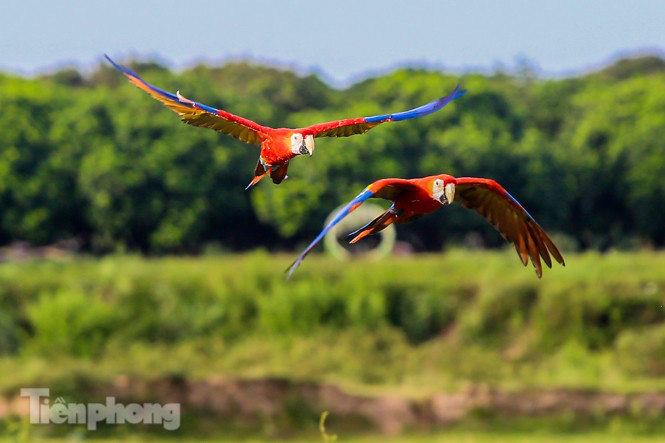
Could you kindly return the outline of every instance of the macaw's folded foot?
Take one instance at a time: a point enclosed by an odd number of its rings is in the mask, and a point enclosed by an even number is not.
[[[271,173],[270,171],[270,176],[274,184],[279,184],[287,178],[288,163],[281,166],[272,169]]]
[[[366,236],[381,231],[394,222],[398,215],[398,214],[392,207],[366,225],[349,234],[349,237],[355,236],[349,241],[349,244],[354,244]]]

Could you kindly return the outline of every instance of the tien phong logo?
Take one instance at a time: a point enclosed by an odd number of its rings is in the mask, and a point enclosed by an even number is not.
[[[106,397],[105,403],[69,403],[62,397],[57,397],[55,401],[51,401],[49,388],[21,388],[21,397],[29,398],[29,419],[31,424],[85,424],[88,430],[96,430],[99,423],[112,424],[150,424],[161,425],[165,429],[170,431],[177,430],[180,426],[180,403],[161,404],[155,403],[132,403],[125,405],[121,403],[117,403],[115,397]]]

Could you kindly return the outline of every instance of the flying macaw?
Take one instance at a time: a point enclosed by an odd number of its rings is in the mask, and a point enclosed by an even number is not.
[[[179,114],[184,122],[191,125],[210,128],[231,136],[245,143],[260,145],[261,149],[259,159],[255,169],[255,176],[246,189],[258,183],[268,172],[274,183],[279,184],[286,178],[289,160],[301,154],[314,154],[314,137],[344,137],[364,133],[384,122],[405,120],[424,116],[438,111],[451,101],[463,95],[466,91],[457,86],[451,94],[414,109],[397,113],[333,121],[295,129],[266,127],[244,118],[185,98],[178,91],[175,95],[149,84],[131,70],[117,64],[106,55],[105,56],[112,65],[127,76],[130,82]]]
[[[393,201],[392,205],[382,214],[348,236],[355,236],[350,240],[351,245],[369,234],[379,232],[393,223],[406,223],[426,214],[431,213],[443,206],[452,204],[455,198],[466,208],[474,209],[496,228],[503,237],[514,245],[522,262],[526,267],[529,257],[539,279],[542,275],[541,257],[549,268],[552,264],[550,253],[559,264],[565,265],[563,258],[557,248],[544,231],[520,203],[495,181],[490,179],[466,177],[458,178],[444,174],[414,179],[405,179],[391,178],[378,180],[368,186],[341,210],[293,263],[287,270],[289,278],[305,257],[324,237],[335,225],[369,198],[380,198]]]

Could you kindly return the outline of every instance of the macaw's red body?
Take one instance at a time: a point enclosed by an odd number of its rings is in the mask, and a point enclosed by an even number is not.
[[[126,75],[133,84],[178,113],[184,122],[192,125],[210,128],[231,136],[248,144],[257,144],[261,146],[260,156],[255,171],[255,177],[247,188],[259,182],[266,174],[270,175],[275,184],[281,183],[286,177],[288,162],[294,157],[304,154],[312,155],[314,150],[314,137],[344,137],[364,133],[384,122],[405,120],[424,116],[439,110],[451,101],[463,95],[466,91],[460,89],[459,85],[451,94],[414,109],[397,113],[333,121],[295,129],[266,127],[245,118],[184,98],[179,92],[172,94],[146,82],[132,71],[117,64],[106,55],[112,65]]]
[[[564,266],[564,260],[557,248],[544,231],[524,208],[506,190],[493,180],[489,179],[464,177],[458,178],[444,174],[415,179],[382,179],[371,184],[343,208],[294,262],[287,271],[289,277],[307,255],[329,231],[347,215],[369,198],[381,198],[393,201],[389,209],[372,221],[350,235],[354,236],[350,242],[354,243],[367,235],[378,232],[393,223],[404,223],[433,212],[443,206],[451,204],[456,199],[466,208],[474,209],[496,228],[504,238],[513,243],[522,263],[526,266],[530,258],[539,278],[542,274],[541,258],[549,268],[552,264],[550,255],[558,262]]]

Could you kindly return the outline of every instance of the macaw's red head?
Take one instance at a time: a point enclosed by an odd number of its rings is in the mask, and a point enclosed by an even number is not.
[[[305,136],[301,133],[293,133],[290,138],[291,144],[291,149],[292,153],[297,155],[308,154],[312,156],[315,147],[314,143],[314,139],[313,135],[307,135]]]
[[[453,177],[448,175],[443,174],[438,176],[433,176],[429,185],[432,198],[439,201],[443,205],[450,204],[454,201],[455,191],[455,181]]]

